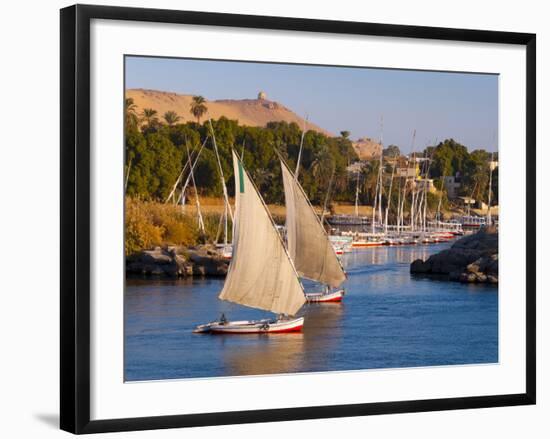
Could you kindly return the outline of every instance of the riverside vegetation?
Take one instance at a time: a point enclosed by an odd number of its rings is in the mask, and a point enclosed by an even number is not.
[[[264,127],[245,126],[224,117],[212,121],[206,120],[207,109],[203,99],[197,96],[189,110],[197,122],[179,123],[180,117],[172,111],[160,116],[154,109],[146,108],[139,115],[131,98],[126,99],[125,158],[126,213],[125,218],[125,254],[129,256],[157,247],[179,246],[190,247],[215,242],[220,235],[220,218],[222,210],[222,187],[218,163],[212,140],[212,130],[215,135],[219,153],[219,159],[231,198],[233,194],[231,156],[231,149],[235,148],[262,195],[270,207],[283,204],[284,196],[277,150],[293,170],[296,165],[303,133],[303,145],[300,166],[300,182],[313,205],[322,206],[330,191],[328,207],[333,213],[337,205],[354,204],[358,179],[347,171],[347,166],[358,160],[348,131],[342,131],[340,136],[331,137],[313,130],[304,133],[296,123],[270,122]],[[461,192],[482,200],[487,186],[489,153],[483,150],[469,152],[465,146],[449,139],[434,146],[428,146],[415,156],[432,158],[429,174],[438,189],[443,187],[442,177],[460,172],[463,179]],[[184,209],[166,201],[182,169],[188,161],[188,154],[195,156],[204,142],[204,147],[194,170],[197,191],[200,197],[206,231],[200,234],[193,204],[194,194],[188,194],[190,204]],[[379,160],[371,160],[362,167],[359,178],[359,205],[372,206],[376,191]],[[441,199],[443,210],[452,207],[444,194],[428,193],[428,210],[434,213]],[[391,145],[383,151],[385,157],[397,157],[402,154],[397,146]],[[393,190],[389,216],[391,220],[396,214],[398,191]],[[493,201],[498,202],[498,167],[493,176]],[[392,174],[391,165],[386,162],[387,176]],[[215,200],[210,211],[205,200]],[[383,193],[383,205],[387,195]]]
[[[196,153],[204,141],[209,138],[195,168],[196,184],[201,195],[222,196],[217,160],[212,143],[209,121],[198,122],[207,110],[203,103],[191,108],[193,114],[197,115],[197,122],[178,123],[180,117],[173,112],[168,112],[161,117],[152,109],[145,109],[138,115],[132,99],[126,99],[126,129],[125,140],[127,187],[127,195],[145,200],[164,201],[170,192],[182,168],[187,162],[187,151]],[[220,163],[227,181],[232,179],[231,148],[236,149],[267,203],[282,203],[284,197],[281,183],[281,172],[276,151],[280,153],[292,169],[296,166],[302,135],[302,131],[296,123],[270,122],[264,127],[254,127],[239,125],[238,121],[221,117],[211,121],[216,138],[220,157]],[[330,137],[309,129],[304,135],[300,171],[300,182],[313,204],[322,204],[332,178],[331,200],[354,202],[356,190],[356,179],[346,171],[348,165],[358,160],[348,131],[342,131],[340,136]],[[437,188],[442,188],[442,177],[460,173],[463,178],[461,193],[482,200],[487,190],[489,152],[480,149],[469,152],[467,147],[450,138],[433,146],[428,146],[414,155],[419,158],[424,157],[433,159],[428,172]],[[375,193],[379,161],[373,160],[364,165],[361,172],[359,197],[360,204],[371,205]],[[498,203],[498,168],[493,173],[492,190],[494,203]],[[383,152],[387,158],[401,155],[399,147],[390,144]],[[391,175],[391,165],[387,163],[387,174]],[[437,204],[439,197],[434,196],[433,204]],[[232,185],[228,185],[229,192],[233,190]]]

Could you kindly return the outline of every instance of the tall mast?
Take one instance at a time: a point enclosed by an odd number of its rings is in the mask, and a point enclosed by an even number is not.
[[[129,161],[129,162],[127,171],[125,179],[125,186],[124,184],[125,192],[126,192],[129,179],[130,172],[132,163],[132,160]]]
[[[428,158],[428,163],[425,178],[425,189],[426,193],[424,209],[424,227],[426,230],[427,226],[427,213],[428,191],[428,186],[429,174],[432,162],[433,155],[435,151],[435,146]],[[437,145],[437,137],[434,143],[434,144],[435,145]],[[425,154],[428,156],[428,153]]]
[[[332,186],[336,168],[337,167],[333,166],[332,172],[327,191],[324,202],[323,209],[321,216],[321,224],[324,224],[324,220],[327,208],[328,202],[329,201],[332,189]]]
[[[426,215],[427,195],[427,187],[426,183],[427,175],[427,169],[426,162],[424,159],[423,167],[422,165],[421,180],[423,183],[421,190],[418,206],[417,213],[417,222],[420,226],[422,231],[425,231],[426,222],[425,219]],[[427,152],[425,152],[423,158],[427,159]]]
[[[383,181],[383,116],[381,116],[380,127],[380,143],[382,150],[380,155],[379,178],[380,179],[378,208],[379,212],[379,220],[380,226],[382,223],[382,203]]]
[[[212,136],[214,148],[217,160],[222,186],[224,198],[227,205],[227,210],[229,213],[232,221],[234,220],[233,215],[229,201],[227,189],[220,158],[216,141],[215,135],[210,117],[209,119],[209,124]]]
[[[194,160],[190,168],[190,172],[187,177],[185,182],[181,190],[180,196],[176,202],[177,205],[181,201],[182,206],[182,210],[184,210],[185,202],[185,196],[186,190],[190,182],[191,178],[191,173],[198,162],[203,149],[205,145],[206,139],[201,146],[197,154],[193,160]],[[190,157],[188,148],[186,142],[186,146],[188,154],[188,159],[186,163],[186,169],[189,164]],[[193,182],[194,184],[194,179]]]
[[[372,232],[374,235],[375,231],[375,218],[377,207],[378,192],[379,180],[379,176],[377,175],[376,185],[375,190],[373,203],[372,216]],[[378,175],[380,171],[381,170],[378,170]]]
[[[287,216],[286,231],[288,251],[298,273],[301,277],[325,284],[336,289],[344,280],[346,276],[320,219],[313,208],[303,189],[283,160],[280,157],[283,180]]]
[[[400,228],[401,200],[401,185],[402,183],[401,178],[398,174],[398,190],[397,188],[398,194],[398,198],[396,212],[396,228],[398,233],[400,233]]]
[[[304,120],[304,125],[301,137],[300,146],[297,161],[295,173],[295,178],[297,181],[298,177],[301,159],[303,144],[306,131],[307,128],[308,116],[307,114]]]
[[[188,161],[186,161],[186,162],[176,180],[176,181],[173,186],[171,191],[165,200],[165,203],[168,203],[169,200],[174,198],[174,195],[176,191],[178,186],[181,181],[186,170],[188,165]],[[206,138],[205,141],[203,142],[206,142]]]
[[[401,229],[404,230],[404,225],[405,227],[404,220],[404,210],[406,198],[406,194],[408,179],[405,179],[403,186],[403,195],[401,199],[401,204],[400,213],[401,217],[400,222]]]
[[[414,175],[411,180],[411,199],[410,216],[411,230],[415,231],[415,215],[416,193],[416,156],[414,152],[413,153],[413,169]]]
[[[488,192],[488,204],[487,221],[487,225],[491,225],[492,220],[491,215],[491,209],[492,189],[492,177],[494,156],[492,152],[491,157],[491,161],[489,165],[490,171],[489,179]]]
[[[383,182],[383,161],[382,154],[380,155],[379,168],[379,184],[378,189],[379,187],[378,196],[378,221],[381,226],[382,224],[382,204]]]
[[[425,173],[424,180],[424,196],[423,217],[423,227],[424,231],[426,231],[427,221],[427,212],[428,184],[429,170],[430,166],[430,162],[428,162],[427,169]]]
[[[411,188],[411,198],[410,217],[410,221],[411,231],[414,231],[415,227],[414,226],[414,208],[415,203],[416,173],[416,164],[415,145],[416,129],[414,129],[412,139],[411,146],[413,166],[413,172]],[[407,180],[409,178],[407,174]],[[408,168],[407,173],[408,175]]]
[[[440,222],[441,220],[441,208],[443,192],[444,182],[445,178],[446,177],[442,176],[442,181],[440,190],[440,194],[437,211],[437,221]]]
[[[356,185],[355,204],[355,216],[359,216],[358,206],[359,192],[359,172],[357,172]]]
[[[195,194],[196,203],[198,219],[199,227],[200,231],[204,234],[205,232],[205,228],[203,219],[201,211],[200,203],[197,188],[195,182],[193,170],[193,166],[191,163],[191,161],[189,149],[187,143],[186,144],[187,153],[188,157],[188,161],[190,169],[190,174],[193,187]],[[198,161],[198,156],[197,159]]]
[[[393,182],[397,157],[397,153],[394,158],[394,164],[393,162],[391,177],[389,189],[388,198],[387,204],[385,212],[385,232],[387,235],[388,221],[388,215],[391,204],[391,198]]]
[[[228,205],[229,204],[225,203],[224,210],[224,245],[227,246],[228,240],[228,224],[227,217]]]

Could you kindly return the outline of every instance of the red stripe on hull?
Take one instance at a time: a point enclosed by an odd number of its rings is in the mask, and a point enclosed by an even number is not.
[[[333,303],[338,302],[342,302],[343,296],[339,296],[334,298],[326,300],[320,300],[316,302],[327,303],[331,302]]]
[[[329,297],[324,297],[324,295],[316,295],[308,297],[306,294],[306,297],[307,303],[333,303],[342,302],[343,298],[344,294],[345,295],[344,291],[340,291],[339,294],[333,293],[325,295]]]
[[[213,334],[252,334],[267,334],[282,333],[286,333],[301,332],[303,325],[295,327],[277,330],[265,330],[243,331],[236,331],[226,330],[228,331],[223,330],[221,331],[212,329],[210,332]]]
[[[272,331],[268,333],[284,333],[301,332],[303,327],[302,325],[296,327],[285,329]]]

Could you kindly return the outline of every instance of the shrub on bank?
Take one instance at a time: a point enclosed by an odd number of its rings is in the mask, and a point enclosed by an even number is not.
[[[144,201],[127,196],[125,204],[125,254],[128,256],[144,250],[150,249],[156,246],[193,246],[200,243],[213,242],[217,239],[223,240],[224,227],[222,215],[212,212],[203,214],[203,220],[205,227],[204,235],[199,231],[198,219],[195,211],[187,213],[183,211],[180,205],[167,204],[150,201]],[[231,241],[231,223],[229,219],[228,230],[228,240]]]
[[[128,198],[125,204],[125,254],[130,255],[144,249],[156,246],[162,243],[164,231],[162,227],[154,224],[152,214],[146,207],[146,203],[141,202]]]

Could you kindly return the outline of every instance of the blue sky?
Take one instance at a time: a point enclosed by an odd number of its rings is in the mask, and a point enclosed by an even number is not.
[[[312,122],[336,134],[343,130],[350,130],[352,140],[365,136],[378,139],[382,133],[384,145],[397,144],[403,152],[410,152],[413,129],[417,131],[415,145],[417,150],[446,138],[453,138],[472,150],[482,148],[496,152],[498,125],[498,76],[478,74],[316,66],[196,60],[164,58],[126,57],[126,88],[144,88],[188,94],[199,94],[210,100],[255,98],[260,90],[265,91],[269,99],[283,104],[303,117],[307,114]],[[381,118],[383,118],[383,129],[381,134]]]

